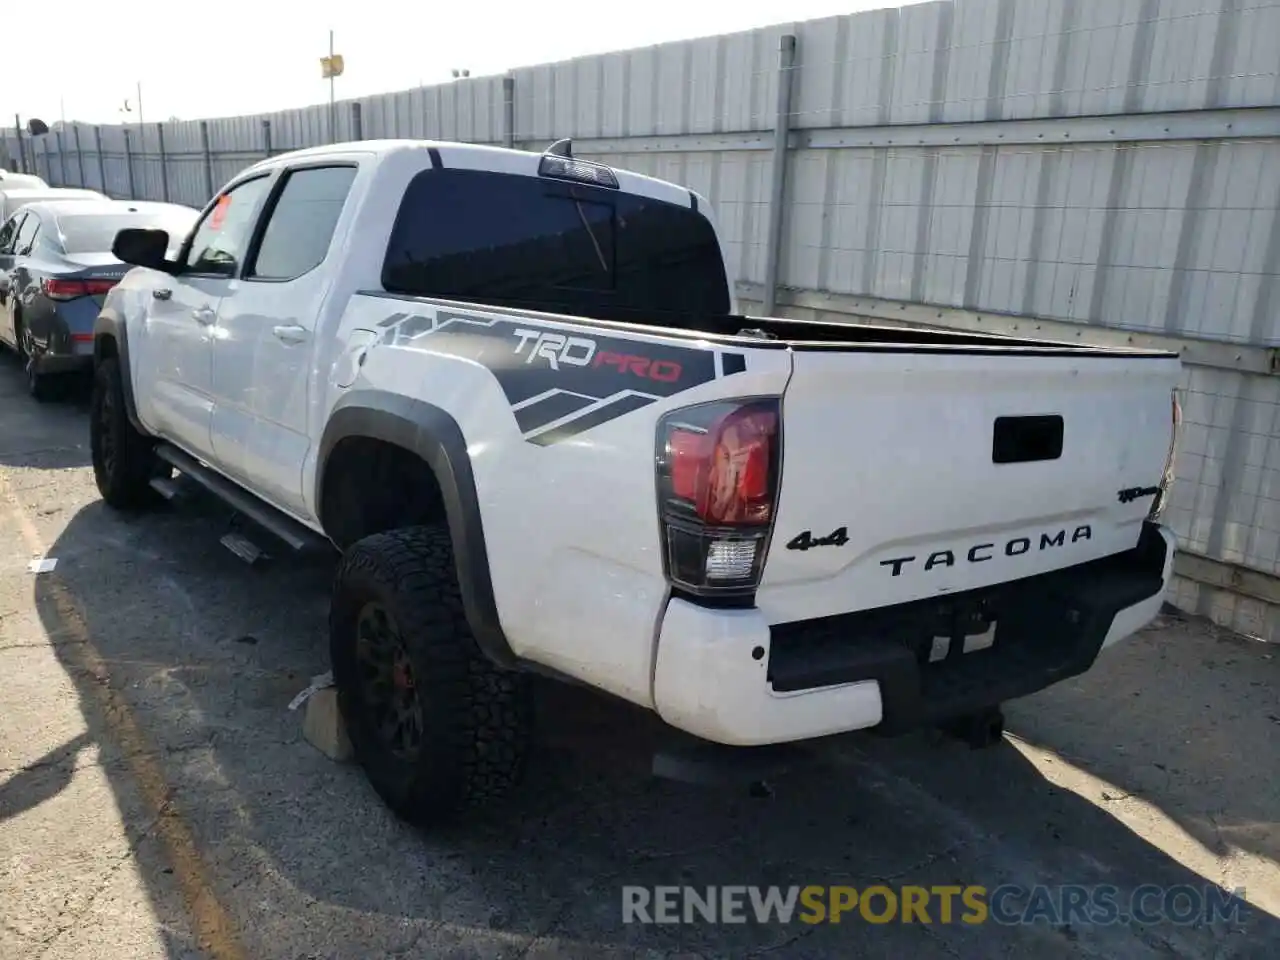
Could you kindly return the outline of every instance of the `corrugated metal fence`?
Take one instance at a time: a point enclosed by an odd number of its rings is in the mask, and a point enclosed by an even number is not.
[[[1173,602],[1253,635],[1280,637],[1280,215],[1280,0],[955,0],[832,18],[580,59],[370,98],[253,117],[121,127],[70,126],[24,142],[25,162],[54,182],[200,206],[226,180],[255,159],[297,147],[359,138],[422,137],[534,147],[571,135],[578,154],[687,184],[711,198],[747,305],[790,315],[1025,332],[1082,340],[1166,345],[1181,351],[1187,364],[1184,436],[1170,518],[1183,541]]]

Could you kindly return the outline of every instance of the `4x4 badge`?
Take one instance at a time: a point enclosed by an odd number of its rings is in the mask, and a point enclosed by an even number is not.
[[[839,547],[845,545],[849,542],[849,538],[846,527],[842,526],[824,537],[814,538],[811,531],[805,531],[796,536],[786,544],[787,549],[805,551],[816,547],[831,546]]]

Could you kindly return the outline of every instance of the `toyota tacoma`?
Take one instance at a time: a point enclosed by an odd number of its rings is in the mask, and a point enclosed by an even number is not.
[[[428,822],[500,795],[519,780],[529,739],[531,673],[583,683],[648,709],[698,742],[737,747],[793,743],[867,727],[888,733],[991,716],[999,705],[1090,669],[1102,649],[1147,625],[1158,613],[1171,571],[1175,539],[1160,521],[1172,476],[1180,362],[1175,354],[934,330],[807,322],[738,314],[725,252],[707,199],[685,188],[576,157],[566,140],[540,153],[444,142],[364,141],[284,153],[245,169],[216,194],[173,258],[163,230],[122,230],[113,252],[133,267],[108,295],[95,325],[91,442],[96,483],[109,506],[134,511],[193,483],[217,494],[282,549],[340,551],[328,625],[337,698],[358,760],[383,800],[402,817]]]

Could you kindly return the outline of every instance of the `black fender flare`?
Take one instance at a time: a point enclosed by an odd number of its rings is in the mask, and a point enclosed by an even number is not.
[[[455,419],[442,409],[427,402],[379,390],[361,389],[347,392],[333,409],[321,438],[316,464],[315,502],[317,510],[323,510],[323,485],[328,458],[341,440],[357,437],[384,441],[416,454],[432,470],[442,495],[465,613],[481,651],[496,665],[515,670],[519,665],[502,629],[495,600],[475,480],[465,438]]]
[[[138,417],[129,362],[127,326],[123,317],[112,308],[106,306],[95,320],[93,329],[94,343],[94,363],[95,367],[100,363],[103,355],[102,344],[105,339],[113,339],[122,374],[122,387],[127,417],[132,425],[139,433],[147,434]]]

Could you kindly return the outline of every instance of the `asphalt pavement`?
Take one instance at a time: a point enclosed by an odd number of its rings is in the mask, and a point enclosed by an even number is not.
[[[14,358],[0,357],[0,958],[283,960],[392,957],[437,958],[932,958],[1277,958],[1280,947],[1280,650],[1174,615],[1105,655],[1090,674],[1009,705],[1006,740],[980,751],[931,731],[895,739],[856,734],[811,745],[805,763],[756,790],[655,780],[649,761],[664,732],[645,712],[549,682],[539,688],[539,732],[526,789],[513,801],[468,824],[425,833],[400,823],[379,803],[356,766],[331,762],[304,739],[290,700],[327,666],[325,620],[331,563],[246,565],[218,544],[229,519],[215,503],[121,519],[100,503],[88,464],[85,396],[46,406],[27,398]],[[1202,892],[1207,884],[1243,892],[1235,918],[1212,923],[1154,914],[1149,923],[1027,913],[1015,889],[1000,919],[974,924],[938,915],[875,922],[854,908],[837,923],[623,923],[624,887],[839,887],[851,890],[958,887],[1109,890],[1125,905],[1141,889],[1157,908],[1174,887]]]

